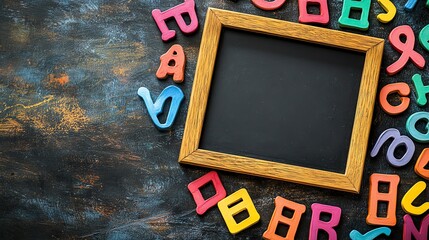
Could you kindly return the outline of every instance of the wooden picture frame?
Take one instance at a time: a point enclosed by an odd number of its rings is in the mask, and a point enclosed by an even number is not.
[[[179,163],[187,164],[275,179],[355,193],[359,193],[363,171],[373,113],[384,43],[382,39],[317,27],[229,11],[209,8],[207,14],[192,91],[179,159]],[[309,43],[360,52],[365,54],[365,59],[359,91],[347,159],[345,173],[339,173],[280,163],[248,157],[207,150],[198,148],[200,141],[217,53],[222,28],[229,28],[267,35],[296,40]]]

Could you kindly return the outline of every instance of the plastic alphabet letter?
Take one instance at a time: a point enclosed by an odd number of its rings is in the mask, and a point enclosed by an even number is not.
[[[429,51],[429,24],[428,24],[420,31],[419,36],[419,41],[423,48]],[[429,0],[427,1],[428,5],[427,5],[429,8]]]
[[[370,153],[370,157],[375,157],[378,153],[384,143],[390,138],[395,138],[390,145],[386,154],[388,162],[393,166],[397,167],[401,167],[406,165],[411,159],[415,151],[415,146],[413,141],[409,137],[404,135],[400,135],[400,132],[394,128],[390,128],[381,133],[378,139]],[[394,152],[397,147],[402,146],[400,145],[405,145],[406,151],[402,158],[398,159],[394,156]]]
[[[298,0],[299,12],[299,22],[302,23],[314,23],[327,24],[329,21],[329,13],[327,0]],[[309,14],[307,10],[307,6],[310,4],[311,6],[311,4],[318,5],[320,9],[320,14]]]
[[[382,108],[385,112],[391,115],[396,115],[401,113],[405,111],[408,107],[410,103],[410,99],[411,98],[407,97],[410,93],[410,88],[407,83],[401,82],[396,83],[388,84],[381,89],[380,94],[379,101]],[[393,93],[398,93],[400,96],[401,102],[399,105],[395,106],[391,105],[387,100],[388,95],[392,94]]]
[[[419,181],[411,187],[403,197],[401,203],[402,209],[409,214],[416,215],[421,215],[426,212],[429,208],[429,202],[426,202],[419,206],[415,206],[412,204],[415,199],[426,189],[426,183],[423,181]]]
[[[217,172],[212,171],[188,184],[188,188],[192,195],[196,204],[197,204],[196,210],[197,214],[201,215],[205,213],[208,209],[214,206],[221,200],[226,197],[226,191],[222,184]],[[209,183],[210,182],[212,183],[216,192],[214,195],[207,199],[204,198],[200,190],[201,187]]]
[[[417,230],[410,215],[406,214],[403,218],[404,222],[403,227],[403,238],[401,239],[408,240],[414,239],[419,240],[426,240],[428,239],[429,219],[429,214],[425,216],[421,222],[420,230]]]
[[[174,44],[165,54],[161,55],[160,60],[161,62],[159,68],[156,73],[157,79],[166,79],[168,75],[173,75],[173,81],[177,83],[183,82],[184,78],[185,62],[186,64],[185,55],[182,46],[178,44]]]
[[[245,229],[255,224],[260,220],[260,216],[255,207],[246,189],[243,188],[228,196],[222,200],[218,202],[218,207],[225,222],[231,234],[235,234],[240,232]],[[233,217],[243,211],[247,211],[249,216],[241,222],[237,223]]]
[[[428,165],[429,161],[429,148],[425,148],[421,153],[415,165],[414,170],[416,174],[427,180],[429,180],[429,169],[428,171],[425,167]]]
[[[252,0],[252,3],[257,7],[263,10],[275,10],[281,7],[286,1],[287,0],[274,0],[270,1],[264,0]]]
[[[382,235],[390,236],[391,232],[391,229],[387,227],[380,227],[370,231],[363,235],[359,232],[356,230],[352,230],[349,235],[351,239],[352,240],[372,240]]]
[[[369,19],[368,21],[371,3],[371,0],[344,0],[343,2],[343,6],[341,15],[338,21],[340,26],[341,27],[352,28],[360,30],[367,30],[369,27]],[[350,15],[352,10],[357,10],[359,9],[361,10],[361,14],[360,19],[355,19],[350,17]]]
[[[415,37],[414,33],[411,27],[407,25],[402,25],[393,29],[389,35],[389,40],[391,44],[394,49],[401,53],[401,56],[396,61],[386,68],[386,70],[389,75],[393,75],[397,73],[405,66],[409,59],[413,60],[412,61],[418,68],[423,69],[425,65],[425,59],[418,52],[414,51]],[[402,42],[400,38],[401,36],[405,36],[406,38],[405,42]]]
[[[409,134],[415,141],[423,143],[428,143],[429,141],[429,112],[416,112],[411,115],[407,120],[406,125],[406,129]],[[425,127],[426,133],[423,133],[418,130],[417,130],[416,126],[417,122],[422,121],[420,120],[424,120],[426,122],[426,126]]]
[[[299,204],[289,200],[283,198],[278,195],[275,199],[275,209],[273,213],[272,217],[267,229],[263,234],[263,238],[268,240],[291,240],[295,239],[295,235],[302,215],[306,209],[305,205]],[[275,233],[279,223],[284,224],[289,226],[288,232],[285,237],[280,236]],[[285,208],[295,211],[290,219],[282,214],[284,208]]]
[[[315,203],[311,204],[312,214],[309,233],[309,240],[318,240],[318,231],[323,230],[329,234],[329,240],[337,240],[337,234],[334,228],[339,224],[341,215],[341,208],[334,206],[326,205]],[[331,219],[327,222],[320,220],[320,216],[322,212],[325,213],[331,214]]]
[[[399,175],[381,174],[375,173],[370,176],[369,198],[368,205],[368,214],[366,218],[366,223],[372,225],[396,226],[396,214],[397,192],[398,186],[400,179]],[[378,202],[387,202],[387,212],[386,217],[378,217],[377,213],[378,207]],[[378,189],[380,182],[389,183],[389,191],[386,193],[380,193]]]
[[[413,10],[413,9],[415,6],[417,2],[417,0],[408,0],[404,6],[405,10],[409,11]]]
[[[154,103],[153,102],[148,89],[144,87],[138,88],[138,95],[143,98],[145,104],[147,108],[149,114],[156,127],[160,130],[166,130],[170,128],[174,121],[176,117],[181,103],[184,98],[184,95],[181,89],[175,86],[171,85],[163,90]],[[167,117],[166,122],[162,124],[158,119],[158,115],[162,113],[164,104],[168,98],[172,98],[171,103]]]
[[[377,0],[377,1],[382,8],[387,12],[385,13],[381,13],[377,15],[377,19],[381,22],[383,23],[387,23],[391,21],[395,17],[397,10],[394,4],[389,0]]]
[[[417,103],[419,106],[423,106],[426,105],[427,101],[426,94],[428,94],[429,92],[429,85],[423,85],[423,82],[420,74],[414,74],[412,78],[413,83],[415,87],[417,96]]]
[[[167,41],[175,37],[176,33],[174,30],[170,30],[166,24],[166,20],[174,17],[174,18],[178,25],[181,31],[187,34],[194,32],[198,29],[198,18],[195,9],[195,4],[194,0],[184,0],[184,3],[178,5],[167,10],[163,12],[159,9],[154,9],[152,12],[152,16],[156,23],[162,35],[161,37],[163,41]],[[190,22],[188,26],[185,21],[182,15],[187,13],[190,16]]]

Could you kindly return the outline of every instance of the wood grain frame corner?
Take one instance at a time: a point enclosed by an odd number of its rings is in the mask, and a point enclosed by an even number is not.
[[[382,39],[295,23],[218,9],[209,8],[207,13],[189,107],[179,158],[179,162],[181,163],[246,174],[309,185],[355,193],[359,193],[360,189],[368,140],[372,119],[384,43]],[[223,27],[298,40],[306,42],[366,53],[358,99],[345,173],[337,173],[246,157],[210,151],[198,148],[205,114],[221,31]]]

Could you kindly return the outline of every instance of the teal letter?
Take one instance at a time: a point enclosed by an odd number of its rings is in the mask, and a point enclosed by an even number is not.
[[[371,3],[371,0],[344,0],[343,4],[342,13],[339,19],[339,23],[340,27],[352,28],[360,30],[367,30],[369,27],[369,20],[368,20]],[[350,14],[352,10],[358,10],[360,9],[361,10],[361,14],[360,19],[356,19],[350,18]]]

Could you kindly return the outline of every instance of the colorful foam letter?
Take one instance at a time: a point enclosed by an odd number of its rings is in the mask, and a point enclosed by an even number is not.
[[[385,13],[381,13],[377,15],[377,19],[381,22],[383,23],[387,23],[391,21],[395,17],[397,10],[394,4],[389,0],[377,0],[377,1],[382,8],[387,12]]]
[[[429,161],[429,148],[425,148],[421,153],[415,165],[414,169],[415,173],[424,178],[427,180],[429,180],[429,169],[428,171],[425,167],[428,165]]]
[[[279,196],[275,198],[275,209],[273,213],[272,217],[267,230],[263,233],[263,238],[268,240],[291,240],[295,239],[295,235],[302,215],[306,209],[305,205],[299,204],[288,200]],[[282,224],[288,225],[289,227],[288,231],[285,237],[280,236],[275,233],[279,223]],[[284,208],[285,208],[295,211],[290,219],[282,214]]]
[[[212,171],[192,182],[188,184],[188,188],[192,195],[196,204],[197,204],[196,210],[197,214],[201,215],[205,213],[208,209],[214,206],[221,200],[226,197],[226,192],[216,171]],[[204,198],[200,190],[201,187],[209,183],[210,182],[212,183],[216,192],[214,195],[207,199]]]
[[[401,167],[406,165],[411,159],[415,151],[415,146],[413,142],[409,137],[404,135],[400,135],[400,132],[394,128],[390,128],[381,133],[378,139],[370,153],[370,157],[375,157],[378,153],[383,144],[390,138],[395,138],[390,145],[386,154],[388,162],[393,166],[397,167]],[[400,145],[405,145],[406,151],[402,158],[398,159],[394,156],[394,152],[397,147],[402,146]]]
[[[340,27],[352,28],[360,30],[367,30],[369,27],[369,19],[368,21],[371,3],[371,0],[344,0],[343,2],[343,6],[341,15],[339,19],[339,23]],[[357,10],[359,9],[361,10],[361,14],[360,19],[355,19],[350,17],[351,11],[353,10]]]
[[[402,25],[393,29],[389,35],[389,40],[391,44],[394,49],[401,53],[401,55],[396,62],[392,63],[391,65],[386,68],[386,70],[389,75],[393,75],[397,73],[405,66],[410,58],[414,64],[421,69],[423,69],[425,65],[425,60],[418,52],[414,51],[415,37],[413,31],[411,27],[407,25]],[[400,41],[400,36],[405,36],[406,38],[405,42]]]
[[[185,62],[186,64],[185,55],[182,46],[178,44],[174,44],[165,54],[161,55],[160,60],[161,62],[159,68],[156,73],[157,79],[165,79],[169,75],[173,75],[173,81],[177,83],[183,82],[184,78]]]
[[[299,10],[299,22],[302,23],[314,23],[327,24],[329,21],[329,13],[327,0],[298,0]],[[310,4],[311,6],[311,4],[318,5],[320,9],[320,14],[309,14],[307,10],[307,6]]]
[[[419,106],[423,106],[426,105],[427,101],[426,94],[428,94],[429,92],[429,85],[423,85],[423,82],[420,74],[414,74],[412,78],[413,83],[415,87],[417,96],[417,103]]]
[[[420,31],[419,36],[419,41],[423,48],[429,51],[429,24],[428,24]],[[428,0],[427,5],[429,8],[429,0]]]
[[[286,0],[275,0],[271,1],[265,0],[252,0],[252,3],[257,7],[263,10],[275,10],[279,8],[284,4]]]
[[[231,234],[236,234],[258,222],[260,218],[260,216],[255,207],[246,189],[243,188],[228,196],[222,200],[218,202],[218,207],[225,222]],[[233,217],[243,211],[247,211],[249,216],[249,217],[242,221],[238,223],[236,221]]]
[[[411,187],[403,197],[401,203],[402,209],[409,214],[416,215],[421,215],[426,212],[429,208],[429,202],[426,202],[419,206],[416,206],[412,205],[413,201],[426,189],[426,183],[423,181],[419,181]]]
[[[404,6],[405,10],[410,11],[414,8],[417,2],[417,0],[408,0]]]
[[[428,143],[429,141],[429,112],[416,112],[409,116],[406,123],[406,129],[409,134],[411,138],[418,142],[424,143]],[[425,126],[426,133],[423,133],[416,129],[416,123],[421,120],[424,120],[426,123],[426,128]]]
[[[387,227],[380,227],[370,231],[363,235],[359,232],[356,230],[352,230],[349,235],[351,239],[352,240],[372,240],[382,235],[390,236],[391,232],[391,229]]]
[[[410,103],[410,98],[406,97],[410,94],[410,90],[409,85],[403,82],[399,82],[397,83],[388,84],[381,89],[380,94],[379,101],[382,108],[385,112],[391,115],[396,115],[401,113],[405,111],[408,107]],[[401,97],[401,104],[394,106],[389,103],[387,99],[388,95],[392,94],[394,93],[398,93]]]
[[[370,176],[370,183],[368,207],[368,214],[366,218],[366,223],[371,225],[375,225],[396,226],[396,212],[397,194],[397,190],[400,179],[399,175],[379,174],[375,173]],[[379,217],[377,214],[378,202],[383,202],[387,203],[387,212],[386,217]],[[381,193],[378,191],[380,182],[389,183],[389,191],[386,193]]]
[[[178,25],[181,31],[187,34],[189,34],[197,30],[198,26],[198,18],[195,9],[195,4],[194,0],[184,0],[184,3],[178,5],[167,10],[163,12],[159,9],[154,9],[152,12],[152,16],[162,34],[161,38],[163,41],[167,41],[175,37],[176,33],[174,30],[170,30],[166,24],[166,20],[174,17],[174,18]],[[188,14],[190,18],[190,22],[188,26],[186,23],[182,15],[184,14]]]
[[[149,114],[156,127],[161,130],[166,130],[170,128],[174,121],[176,117],[181,103],[184,98],[184,93],[177,87],[172,85],[165,88],[158,97],[154,104],[153,102],[148,89],[144,87],[138,88],[138,95],[143,98],[145,104],[147,108]],[[172,98],[167,118],[165,123],[161,124],[158,118],[158,115],[162,113],[164,104],[168,98]]]
[[[329,240],[337,239],[337,234],[334,228],[339,224],[341,215],[341,208],[334,206],[326,205],[315,203],[311,205],[312,212],[312,216],[310,225],[309,236],[309,240],[318,240],[318,231],[323,230],[329,234]],[[331,214],[331,219],[327,222],[320,220],[320,216],[322,212],[325,213]]]
[[[406,214],[403,218],[404,222],[403,227],[403,238],[401,239],[408,240],[414,239],[419,240],[426,240],[428,239],[429,219],[429,214],[424,217],[421,223],[420,230],[417,230],[410,215]]]

